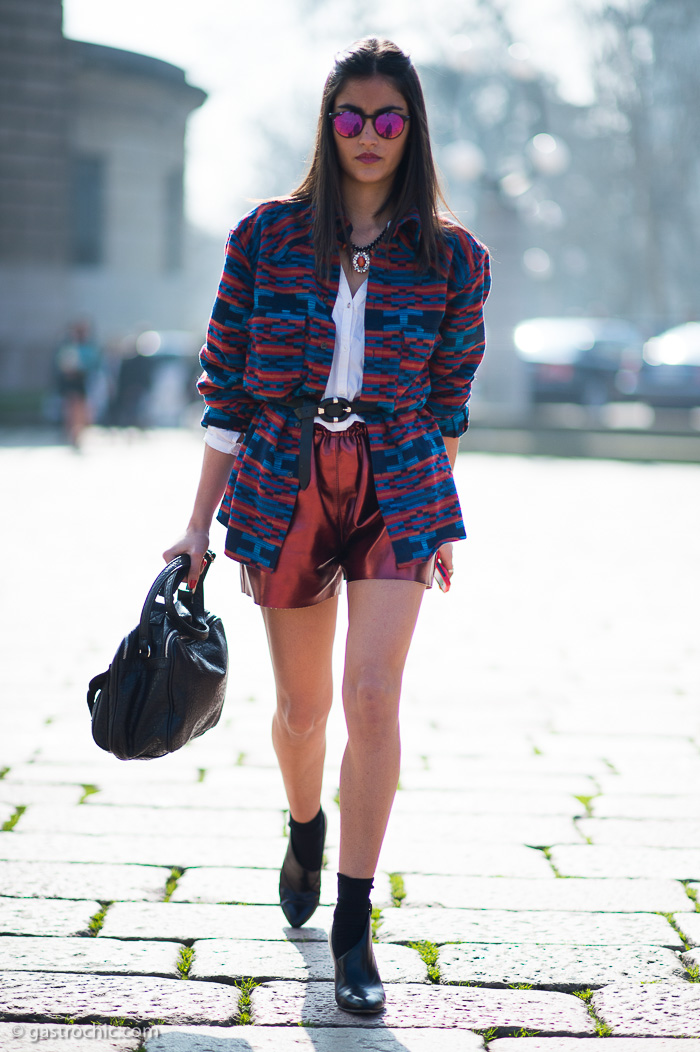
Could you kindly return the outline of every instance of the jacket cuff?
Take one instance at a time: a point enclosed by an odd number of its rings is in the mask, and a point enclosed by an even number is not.
[[[433,406],[428,403],[426,407],[432,414],[439,429],[442,436],[446,437],[457,438],[467,431],[469,424],[469,413],[468,406],[465,406],[455,414],[445,414],[435,410]]]
[[[237,431],[241,433],[245,433],[250,423],[251,418],[250,415],[243,417],[242,415],[234,413],[227,413],[206,404],[201,421],[201,426],[206,428],[211,427],[231,431]]]

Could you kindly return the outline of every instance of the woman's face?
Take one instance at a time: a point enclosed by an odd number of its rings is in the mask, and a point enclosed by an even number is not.
[[[340,166],[345,179],[359,184],[385,187],[388,194],[407,145],[410,125],[407,121],[402,133],[395,139],[384,139],[376,133],[372,121],[367,119],[359,135],[353,138],[345,138],[332,129]],[[368,78],[349,78],[336,95],[333,112],[349,109],[371,116],[387,110],[409,116],[406,101],[389,79],[378,75]]]

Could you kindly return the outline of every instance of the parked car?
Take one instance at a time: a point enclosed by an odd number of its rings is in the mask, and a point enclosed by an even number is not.
[[[635,396],[653,407],[686,408],[700,407],[700,322],[689,322],[670,329],[644,343],[642,365],[637,382]]]
[[[624,320],[577,317],[542,317],[525,320],[514,329],[514,341],[517,354],[524,362],[527,370],[531,396],[534,402],[571,402],[594,406],[627,398],[633,394],[641,365],[642,337],[635,327]]]

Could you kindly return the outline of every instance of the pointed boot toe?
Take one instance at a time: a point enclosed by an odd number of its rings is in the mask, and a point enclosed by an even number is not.
[[[304,869],[294,855],[290,839],[281,871],[279,887],[280,905],[287,920],[292,927],[301,927],[313,914],[319,905],[321,882],[321,871],[312,871]],[[324,840],[325,838],[325,814],[324,816]]]
[[[345,1011],[357,1014],[374,1014],[382,1011],[385,1006],[385,992],[378,971],[372,945],[370,915],[363,936],[356,945],[337,959],[333,952],[331,937],[329,935],[329,943],[335,971],[335,997],[337,1005]]]

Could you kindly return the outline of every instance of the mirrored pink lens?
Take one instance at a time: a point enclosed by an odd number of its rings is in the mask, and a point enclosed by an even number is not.
[[[388,139],[392,139],[400,135],[404,127],[404,119],[400,114],[389,112],[378,116],[375,121],[375,127],[378,135]]]
[[[345,111],[335,116],[333,120],[334,126],[339,135],[346,137],[354,137],[360,134],[363,124],[362,117],[357,113],[350,111]]]

